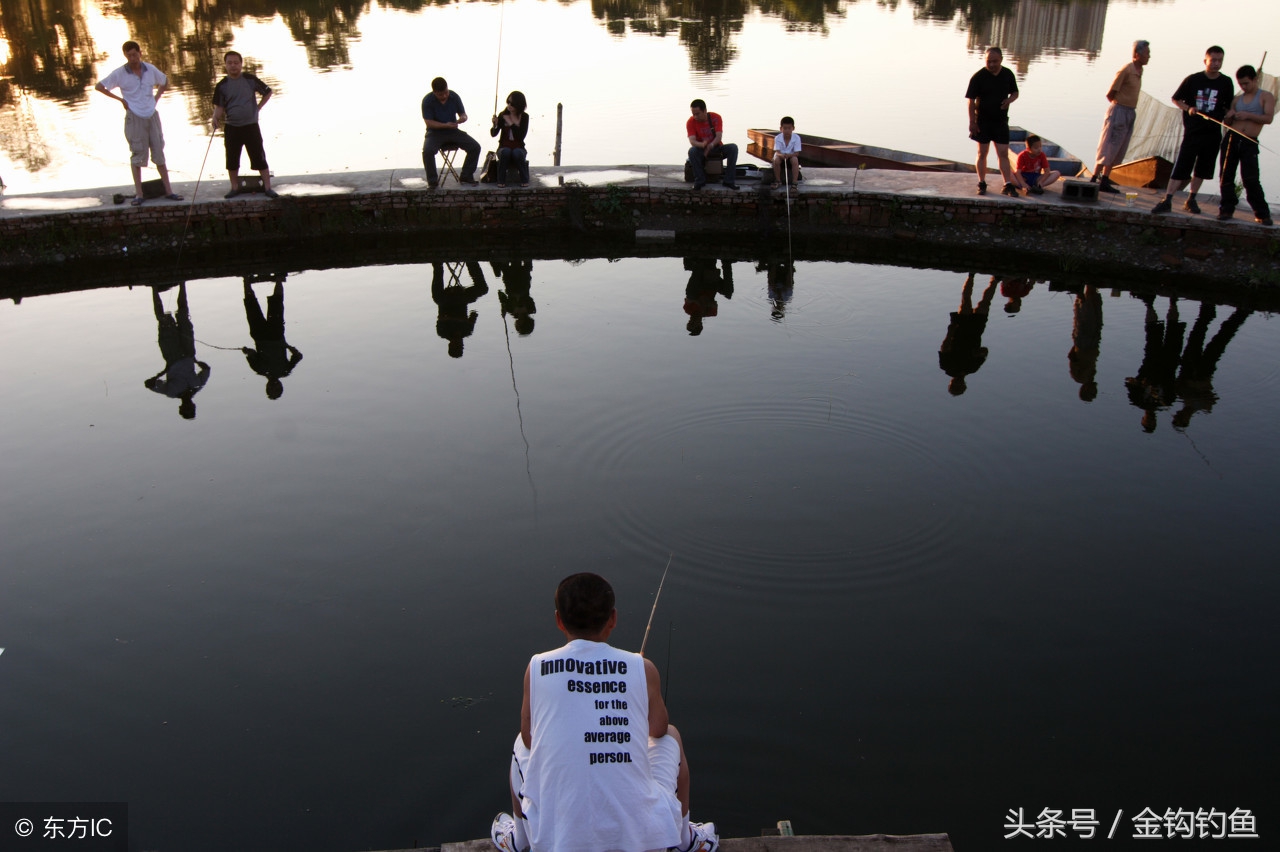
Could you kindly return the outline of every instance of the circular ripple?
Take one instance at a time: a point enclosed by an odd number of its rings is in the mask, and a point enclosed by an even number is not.
[[[956,494],[975,475],[955,460],[968,457],[953,441],[945,456],[914,432],[828,395],[805,398],[702,407],[662,417],[625,407],[615,408],[579,445],[587,455],[584,466],[604,478],[606,522],[631,550],[677,552],[690,584],[719,589],[735,587],[746,593],[799,594],[908,586],[945,565],[948,546],[973,519],[966,505],[943,505],[938,495]]]

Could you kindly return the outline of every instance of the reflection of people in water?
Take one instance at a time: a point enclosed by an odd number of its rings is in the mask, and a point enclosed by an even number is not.
[[[684,311],[690,316],[686,327],[690,335],[696,336],[702,333],[704,317],[715,317],[718,313],[717,295],[723,295],[727,300],[732,298],[734,288],[731,261],[725,260],[720,261],[722,270],[717,270],[716,259],[690,257],[683,260],[684,269],[690,272],[684,303]]]
[[[1252,312],[1250,309],[1238,308],[1224,321],[1207,345],[1205,341],[1209,327],[1216,315],[1215,305],[1202,301],[1198,318],[1194,324],[1181,359],[1181,366],[1175,384],[1176,395],[1182,402],[1182,407],[1173,416],[1172,421],[1175,429],[1186,429],[1195,413],[1201,411],[1210,412],[1217,400],[1212,384],[1212,379],[1225,348]]]
[[[1023,278],[1010,278],[1002,280],[1000,294],[1008,300],[1004,307],[1004,311],[1009,314],[1015,314],[1019,312],[1022,305],[1022,301],[1033,289],[1034,283],[1031,279]]]
[[[283,392],[283,377],[288,376],[302,358],[300,351],[285,342],[283,275],[275,280],[274,290],[267,300],[267,313],[265,317],[248,278],[244,278],[244,306],[251,336],[257,349],[242,347],[250,368],[267,379],[265,390],[269,399],[279,399]]]
[[[521,260],[491,263],[494,274],[503,281],[503,288],[498,294],[502,315],[514,317],[514,326],[519,336],[527,336],[533,332],[535,322],[532,315],[537,310],[531,295],[532,260]]]
[[[1098,391],[1096,376],[1103,320],[1102,311],[1103,306],[1101,292],[1093,285],[1085,285],[1082,294],[1076,297],[1073,310],[1072,347],[1068,355],[1069,374],[1073,380],[1080,384],[1079,397],[1082,401],[1089,402],[1095,399]]]
[[[1179,321],[1176,297],[1170,297],[1166,320],[1160,321],[1154,307],[1154,296],[1139,296],[1146,305],[1146,339],[1143,358],[1137,376],[1126,378],[1125,382],[1131,404],[1142,409],[1144,413],[1141,422],[1143,430],[1149,433],[1154,431],[1157,424],[1156,411],[1170,407],[1175,399],[1175,386],[1186,324]]]
[[[967,388],[965,377],[977,371],[985,361],[989,351],[981,343],[991,304],[1001,279],[993,276],[976,306],[972,304],[975,274],[970,273],[965,280],[959,310],[950,314],[951,319],[946,336],[940,347],[939,356],[939,367],[952,378],[947,389],[954,397],[963,394]]]
[[[786,308],[793,298],[794,284],[794,267],[787,259],[774,259],[757,263],[756,272],[767,271],[767,294],[771,304],[771,319],[779,323],[785,316]]]
[[[433,264],[433,274],[431,290],[433,301],[438,305],[437,334],[448,342],[448,354],[455,358],[463,357],[464,339],[472,334],[479,312],[467,310],[470,305],[489,291],[479,262],[469,261],[465,264],[471,283],[470,287],[456,283],[456,276],[451,267],[451,279],[447,287],[444,280],[445,265],[438,262]]]
[[[179,399],[179,415],[185,419],[195,419],[196,409],[193,397],[207,383],[211,370],[208,364],[196,360],[194,330],[190,317],[185,282],[179,285],[176,315],[167,313],[160,298],[160,289],[152,289],[153,309],[158,325],[158,343],[165,365],[164,369],[143,383],[146,388],[171,398]]]

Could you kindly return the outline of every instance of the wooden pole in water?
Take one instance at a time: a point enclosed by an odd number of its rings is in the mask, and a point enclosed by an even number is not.
[[[558,102],[557,110],[555,145],[553,153],[553,165],[557,167],[561,165],[561,148],[562,134],[563,104]]]

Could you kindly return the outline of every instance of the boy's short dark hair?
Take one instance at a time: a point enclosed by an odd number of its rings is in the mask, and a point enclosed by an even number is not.
[[[1236,77],[1238,80],[1242,78],[1255,79],[1258,77],[1257,70],[1251,65],[1244,65],[1239,68],[1236,73]]]
[[[1026,144],[1028,148],[1035,144],[1042,143],[1042,138],[1035,134],[1031,134],[1026,137]]]
[[[562,580],[556,590],[555,599],[556,610],[564,626],[574,633],[595,633],[604,628],[615,608],[615,596],[610,584],[597,574],[584,572],[572,575]]]
[[[444,77],[437,77],[432,80],[431,85],[432,91],[438,93],[446,90],[449,87]]]
[[[1205,55],[1207,56],[1214,53],[1225,55],[1224,49],[1221,46],[1215,45],[1210,47],[1205,51]]]
[[[690,108],[698,108],[704,110],[708,109],[704,100],[699,98],[700,99],[694,99],[690,104]]]
[[[233,55],[239,58],[243,61],[243,57],[238,51],[232,50],[228,50],[224,55],[224,62]]]
[[[141,50],[140,45],[136,41],[128,40],[122,44],[122,52],[127,53],[131,50]]]
[[[789,116],[785,116],[780,120],[780,125],[791,125],[794,127],[795,123],[794,119]]]

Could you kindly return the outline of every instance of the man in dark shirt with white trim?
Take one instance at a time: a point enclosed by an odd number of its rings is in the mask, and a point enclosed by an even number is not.
[[[458,127],[468,119],[461,99],[455,92],[451,92],[444,77],[437,77],[432,82],[432,91],[423,98],[421,111],[427,129],[423,149],[423,160],[428,186],[433,189],[438,185],[438,175],[434,157],[442,148],[460,148],[466,154],[459,181],[465,185],[474,186],[479,184],[474,176],[481,148],[479,143]]]
[[[1220,73],[1224,57],[1223,48],[1215,45],[1207,49],[1204,60],[1205,70],[1191,75],[1184,79],[1172,97],[1173,104],[1183,112],[1184,135],[1173,169],[1165,198],[1152,209],[1153,214],[1170,213],[1174,194],[1190,184],[1190,190],[1182,210],[1194,214],[1201,212],[1195,197],[1203,181],[1213,179],[1222,139],[1220,125],[1233,101],[1234,89],[1230,77]]]

